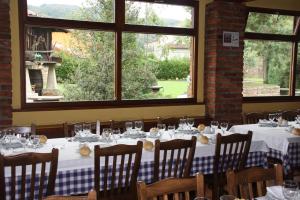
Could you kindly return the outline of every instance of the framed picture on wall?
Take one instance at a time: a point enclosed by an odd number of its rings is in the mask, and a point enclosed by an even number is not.
[[[239,32],[235,32],[223,31],[223,46],[230,47],[239,47]]]

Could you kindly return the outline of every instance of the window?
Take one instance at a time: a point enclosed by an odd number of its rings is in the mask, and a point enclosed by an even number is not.
[[[243,97],[270,97],[293,96],[297,96],[297,88],[299,88],[297,81],[297,72],[295,62],[297,56],[293,56],[297,50],[295,46],[298,42],[295,36],[299,31],[296,25],[299,21],[295,13],[290,12],[281,14],[277,11],[266,9],[249,8],[250,12],[249,11],[246,27],[244,53],[244,67],[243,90]],[[296,80],[294,77],[296,74]]]
[[[145,103],[196,102],[195,76],[196,57],[197,48],[196,44],[198,27],[197,22],[198,2],[192,1],[176,1],[166,0],[162,2],[129,0],[75,0],[71,1],[65,0],[56,1],[42,0],[29,0],[20,2],[21,6],[27,11],[21,18],[23,26],[20,34],[24,42],[21,46],[24,64],[22,90],[23,106],[31,107],[67,105],[77,106],[86,105],[111,105]]]

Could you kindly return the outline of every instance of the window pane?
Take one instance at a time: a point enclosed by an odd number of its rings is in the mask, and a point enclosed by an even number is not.
[[[192,7],[184,6],[171,5],[139,2],[130,1],[126,1],[126,17],[125,22],[128,24],[149,25],[154,26],[179,27],[186,28],[193,28],[192,17]]]
[[[293,34],[293,29],[294,17],[292,16],[277,15],[273,14],[258,13],[250,12],[248,18],[246,29],[246,32],[268,33],[273,34]]]
[[[62,29],[27,27],[26,32],[26,49],[25,53],[26,69],[26,96],[27,102],[62,101],[70,102],[71,101],[102,101],[114,99],[114,76],[115,54],[114,50],[115,46],[114,37],[114,33],[95,31]]]
[[[115,17],[114,10],[114,0],[100,0],[102,1],[94,0],[87,0],[89,1],[83,0],[27,0],[28,8],[28,16],[35,17],[40,17],[60,19],[77,20],[87,21],[108,22],[114,22]]]
[[[292,48],[292,44],[285,42],[263,41],[245,40],[244,59],[244,73],[243,96],[283,96],[288,95],[289,89],[289,77],[292,53],[291,52]]]
[[[122,71],[122,99],[165,99],[188,98],[192,97],[191,87],[192,85],[191,75],[192,61],[192,38],[187,36],[155,35],[157,34],[146,34],[124,33],[123,38]]]
[[[300,45],[298,45],[298,52],[297,59],[296,74],[296,89],[295,94],[296,96],[300,96]]]

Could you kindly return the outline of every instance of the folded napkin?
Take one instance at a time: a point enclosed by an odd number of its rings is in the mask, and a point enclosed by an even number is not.
[[[262,119],[264,120],[260,119],[258,123],[259,126],[264,127],[277,127],[277,123],[275,122],[273,122],[268,120]]]
[[[92,135],[88,135],[81,137],[83,136],[77,135],[74,137],[74,141],[83,142],[95,142],[99,141],[99,136],[94,134],[90,134]]]
[[[15,142],[11,143],[3,143],[2,146],[7,149],[12,148],[21,148],[24,146],[19,142]]]

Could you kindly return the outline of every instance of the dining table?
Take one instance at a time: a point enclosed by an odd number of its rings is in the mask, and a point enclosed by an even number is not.
[[[253,132],[253,136],[252,140],[257,140],[264,141],[267,146],[269,150],[268,153],[268,157],[278,159],[282,161],[284,169],[284,171],[286,174],[290,173],[293,168],[300,167],[300,136],[292,134],[292,128],[300,128],[300,124],[294,121],[290,121],[286,126],[265,126],[259,123],[255,124],[235,125],[230,128],[230,132],[246,134],[249,130]]]
[[[52,148],[56,148],[59,149],[57,176],[56,178],[55,191],[56,195],[68,195],[85,194],[94,187],[94,145],[100,145],[100,148],[121,144],[135,145],[140,140],[144,141],[147,140],[154,143],[156,139],[160,139],[162,141],[166,141],[174,139],[190,139],[194,135],[198,137],[199,133],[188,134],[187,132],[181,133],[177,131],[174,136],[170,136],[167,132],[161,134],[159,138],[151,137],[147,132],[145,138],[137,138],[121,137],[115,140],[108,140],[110,141],[101,140],[93,142],[84,142],[92,151],[89,156],[81,156],[79,150],[83,143],[82,141],[71,141],[67,138],[60,138],[48,139],[47,142],[36,149],[28,148],[25,149],[21,148],[13,151],[2,150],[1,154],[10,155],[27,152],[38,152],[42,153],[51,152]],[[197,140],[195,153],[192,165],[191,176],[199,172],[203,174],[213,174],[213,163],[215,151],[215,142],[209,142],[209,144],[203,144]],[[267,167],[267,154],[269,150],[265,142],[261,140],[253,140],[251,144],[250,150],[247,161],[247,167],[258,166]],[[142,180],[150,184],[153,180],[154,164],[154,149],[150,150],[143,149],[140,167],[138,176],[138,180]],[[10,168],[5,169],[6,195],[10,190],[10,186],[11,182],[10,175]],[[101,168],[104,164],[104,160],[100,160],[100,186],[102,189],[101,175],[103,178],[104,169]],[[17,176],[20,170],[16,169],[17,178],[16,183],[21,185],[21,176]],[[35,190],[38,191],[39,185],[38,181],[39,175],[36,178]],[[28,184],[30,181],[30,168],[28,168],[28,177],[25,178]],[[21,187],[17,186],[16,189],[16,193],[20,193]],[[30,188],[26,187],[26,196],[29,192]],[[111,159],[110,162],[109,160],[112,169]],[[119,170],[117,166],[117,170],[119,174]],[[230,135],[230,132],[225,133]],[[46,178],[45,183],[46,185],[47,180]]]

